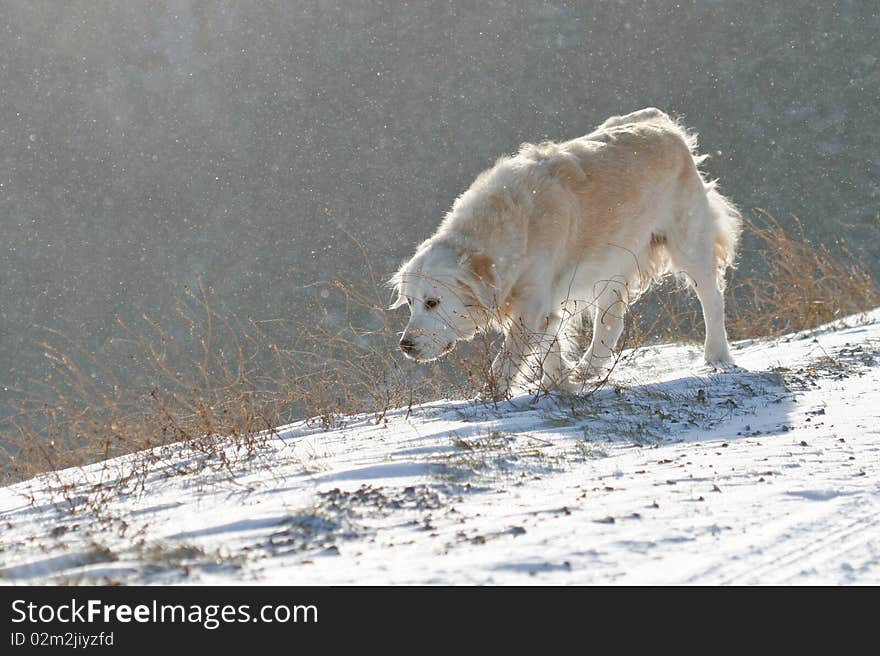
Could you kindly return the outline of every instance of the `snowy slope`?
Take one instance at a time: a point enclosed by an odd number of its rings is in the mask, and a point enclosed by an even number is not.
[[[586,399],[521,397],[498,406],[446,401],[392,413],[377,424],[373,417],[351,417],[329,432],[306,424],[290,426],[259,456],[231,472],[210,467],[196,473],[174,475],[156,466],[141,494],[113,495],[102,505],[82,505],[72,514],[60,497],[84,500],[127,459],[49,476],[0,490],[0,582],[15,584],[92,582],[325,584],[518,583],[880,583],[880,309],[819,330],[785,338],[735,344],[734,356],[743,371],[716,374],[701,366],[697,347],[676,345],[638,350],[620,363],[611,385]]]

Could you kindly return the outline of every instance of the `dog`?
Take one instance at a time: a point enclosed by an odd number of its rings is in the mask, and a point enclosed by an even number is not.
[[[732,364],[724,320],[725,271],[734,264],[742,220],[739,210],[700,171],[696,135],[659,109],[650,108],[610,118],[586,136],[559,143],[522,144],[517,154],[500,158],[456,200],[433,236],[426,240],[388,282],[398,295],[389,310],[408,305],[411,316],[398,344],[407,358],[423,363],[446,355],[459,341],[472,339],[480,330],[499,329],[505,338],[490,371],[497,390],[507,393],[519,386],[576,390],[587,380],[607,375],[616,359],[614,349],[623,331],[625,310],[641,294],[666,274],[677,274],[695,291],[702,308],[705,327],[705,362],[721,369]],[[593,322],[592,342],[579,358],[580,331],[586,314]]]

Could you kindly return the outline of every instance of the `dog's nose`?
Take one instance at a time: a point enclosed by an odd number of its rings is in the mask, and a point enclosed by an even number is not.
[[[406,353],[410,353],[415,350],[416,346],[415,342],[408,338],[404,338],[400,340],[399,346],[401,350]]]

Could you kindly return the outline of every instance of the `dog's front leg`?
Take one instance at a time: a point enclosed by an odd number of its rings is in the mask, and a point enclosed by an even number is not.
[[[510,397],[516,379],[528,354],[530,333],[524,322],[520,320],[511,324],[506,332],[502,348],[493,361],[490,372],[489,380],[487,380],[481,394],[481,398],[492,400],[498,400]]]
[[[565,391],[573,389],[568,379],[575,364],[567,361],[564,353],[565,349],[571,350],[571,344],[577,344],[577,335],[571,333],[572,327],[569,321],[555,313],[547,316],[544,332],[535,350],[535,368],[533,374],[533,380],[538,381],[537,390],[544,391]]]
[[[591,344],[580,360],[572,376],[572,384],[582,389],[586,381],[590,379],[607,377],[617,362],[616,346],[624,329],[624,318],[628,305],[628,294],[626,286],[610,281],[605,284],[603,291],[596,297],[593,321],[593,332]]]

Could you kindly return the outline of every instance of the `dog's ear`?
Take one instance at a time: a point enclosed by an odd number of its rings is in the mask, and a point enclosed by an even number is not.
[[[486,309],[494,307],[496,302],[497,286],[498,278],[494,261],[489,255],[482,251],[467,251],[461,255],[460,263],[461,269],[468,274],[467,280],[458,280],[468,304],[480,306]]]
[[[463,302],[466,307],[475,308],[481,308],[486,309],[486,304],[483,299],[481,299],[470,282],[461,278],[457,278],[456,283],[459,289],[459,299]]]
[[[486,287],[494,287],[496,283],[495,263],[493,259],[483,251],[467,251],[462,256],[461,263],[473,276],[480,284]]]

